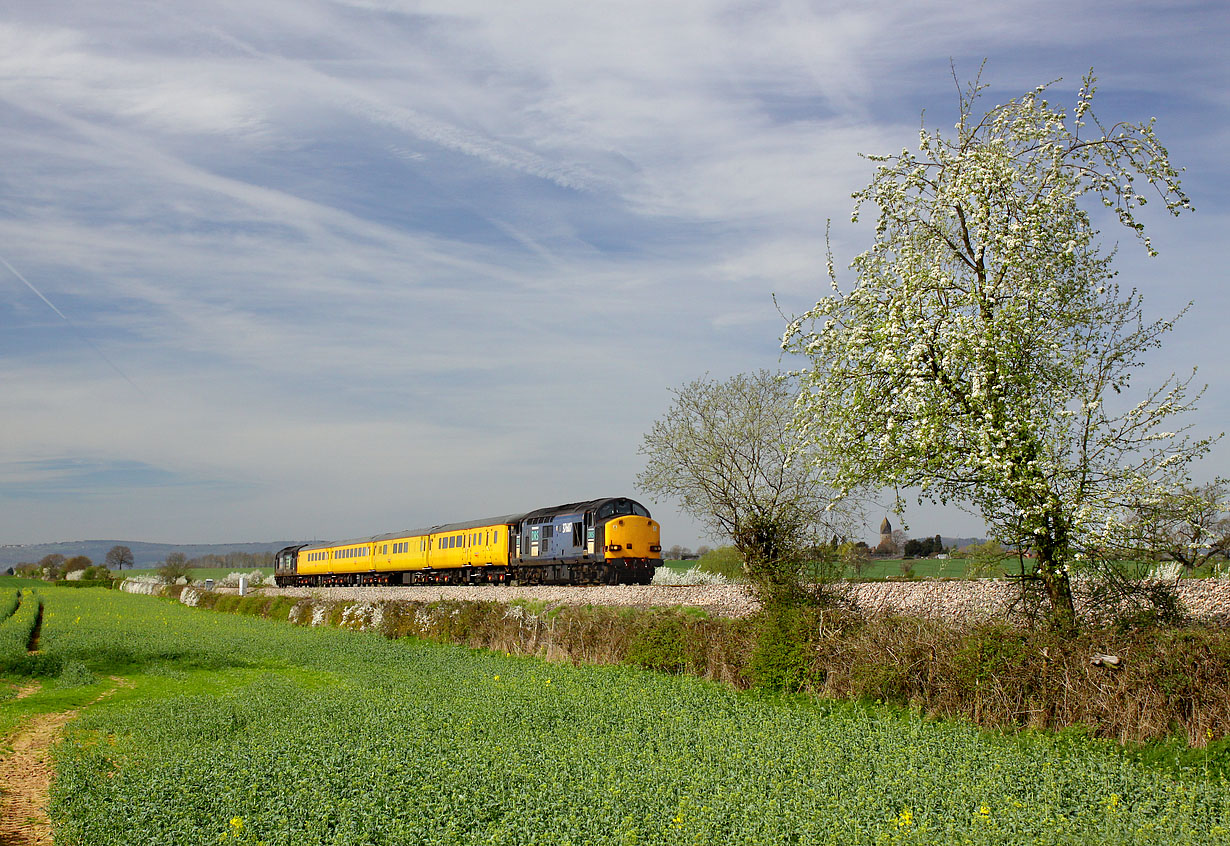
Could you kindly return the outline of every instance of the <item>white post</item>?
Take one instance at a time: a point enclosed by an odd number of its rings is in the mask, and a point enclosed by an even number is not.
[[[248,580],[247,576],[240,576],[239,581],[239,596],[243,597],[247,595]]]

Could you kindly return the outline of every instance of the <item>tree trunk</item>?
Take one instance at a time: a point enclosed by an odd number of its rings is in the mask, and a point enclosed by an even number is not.
[[[1074,603],[1070,579],[1062,564],[1056,560],[1054,548],[1048,544],[1038,549],[1039,559],[1037,571],[1042,580],[1050,606],[1048,617],[1050,627],[1056,631],[1073,632],[1077,629]]]

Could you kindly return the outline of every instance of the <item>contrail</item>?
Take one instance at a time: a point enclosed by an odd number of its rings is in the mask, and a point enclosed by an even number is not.
[[[4,257],[0,255],[0,263],[22,282],[54,312],[71,327],[81,340],[95,351],[111,368],[140,393],[145,394],[128,375],[122,370],[95,344],[84,334],[78,326],[59,309],[22,274],[7,261]]]

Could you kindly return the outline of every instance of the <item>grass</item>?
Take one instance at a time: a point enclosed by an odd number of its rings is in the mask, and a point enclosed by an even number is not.
[[[43,647],[70,680],[96,679],[78,687],[49,688],[21,703],[0,702],[0,715],[90,701],[113,674],[127,676],[134,685],[83,711],[57,755],[58,774],[52,808],[57,844],[276,844],[663,843],[1224,843],[1230,832],[1230,784],[1221,776],[1177,778],[1081,736],[996,736],[960,723],[929,721],[901,708],[745,693],[684,676],[669,676],[627,667],[574,666],[332,629],[308,629],[248,616],[190,609],[165,600],[106,591],[45,589]]]

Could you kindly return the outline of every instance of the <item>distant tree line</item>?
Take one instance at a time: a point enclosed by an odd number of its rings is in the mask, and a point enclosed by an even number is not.
[[[45,555],[39,561],[18,563],[10,570],[15,575],[52,581],[68,579],[72,573],[83,571],[80,578],[88,580],[112,578],[113,574],[134,567],[134,554],[128,546],[117,545],[108,550],[103,565],[96,565],[85,555],[66,556],[56,553]],[[223,568],[241,572],[273,567],[274,552],[244,552],[238,551],[225,554],[208,554],[190,559],[180,552],[171,552],[156,569],[160,576],[188,577],[187,571],[196,568]]]
[[[903,547],[903,555],[908,558],[920,558],[940,554],[945,552],[941,537],[939,534],[932,537],[921,539],[911,539],[906,541]]]
[[[45,555],[37,562],[27,562],[19,563],[12,568],[12,573],[19,576],[54,581],[74,578],[70,574],[80,573],[76,578],[87,580],[109,579],[112,575],[109,567],[115,549],[128,549],[125,547],[115,547],[107,556],[108,565],[95,565],[89,557],[84,555],[77,555],[69,557],[56,553]],[[131,551],[128,555],[129,566],[131,566]]]

